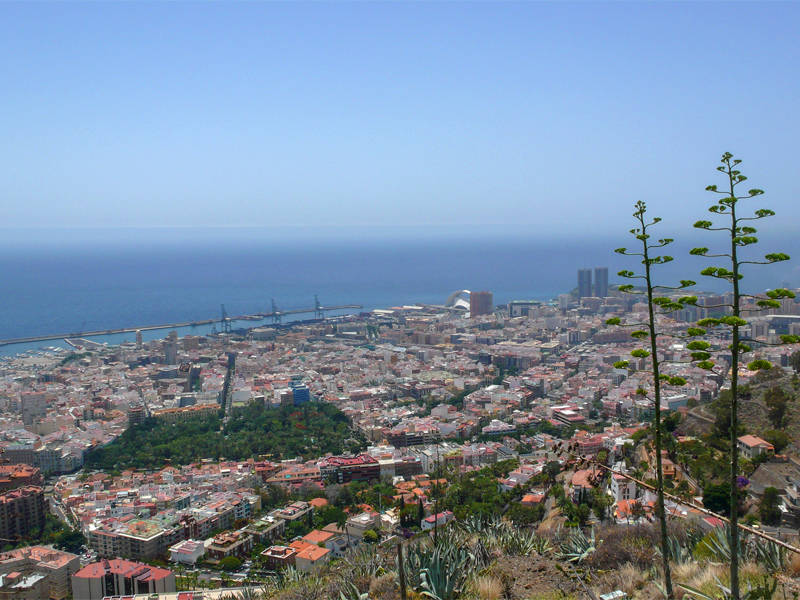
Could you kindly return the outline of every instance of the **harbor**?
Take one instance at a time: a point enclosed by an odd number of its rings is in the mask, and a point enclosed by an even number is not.
[[[209,319],[198,321],[136,327],[120,328],[104,330],[73,333],[34,336],[12,339],[0,340],[0,346],[64,339],[87,338],[110,335],[169,329],[193,328],[223,322],[248,321],[270,321],[279,322],[285,316],[310,313],[317,313],[364,308],[360,305],[343,305],[339,306],[323,307],[318,306],[310,309],[299,309],[233,317],[224,316],[220,319]]]
[[[179,336],[192,335],[209,335],[225,328],[223,324],[229,328],[231,323],[242,321],[247,329],[265,326],[273,326],[280,327],[280,323],[288,324],[303,320],[303,315],[313,313],[316,318],[324,312],[326,316],[332,317],[350,314],[364,306],[352,304],[304,309],[298,309],[232,317],[226,315],[222,318],[135,327],[129,327],[36,336],[12,339],[0,340],[0,356],[13,357],[19,354],[42,349],[39,345],[46,342],[48,346],[72,351],[77,347],[86,348],[85,340],[91,341],[91,345],[107,345],[111,346],[134,341],[134,334],[138,331],[142,332],[144,341],[148,341],[163,337],[163,330],[177,330]]]

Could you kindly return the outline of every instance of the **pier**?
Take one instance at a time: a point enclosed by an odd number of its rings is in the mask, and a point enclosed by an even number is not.
[[[19,343],[26,343],[44,341],[56,339],[76,339],[84,337],[125,333],[132,333],[138,330],[142,331],[194,326],[210,324],[217,322],[219,320],[211,319],[206,320],[159,325],[128,328],[118,328],[114,329],[83,332],[79,333],[57,334],[0,340],[0,346]]]
[[[187,327],[192,327],[212,324],[220,322],[220,319],[208,319],[204,320],[137,327],[121,328],[93,331],[83,331],[79,333],[56,334],[36,336],[12,339],[0,340],[0,346],[21,343],[27,343],[61,339],[67,340],[104,335],[131,333],[138,331],[146,331]],[[226,321],[231,322],[239,320],[244,321],[251,321],[269,319],[279,322],[282,316],[309,313],[320,315],[325,311],[352,309],[359,309],[364,307],[360,305],[347,305],[323,307],[318,304],[315,308],[274,311],[267,313],[259,313],[255,315],[247,315],[236,317],[225,317]]]
[[[352,309],[359,309],[364,307],[361,305],[340,305],[342,306],[319,307],[315,308],[278,311],[267,313],[258,313],[253,316],[262,319],[275,318],[286,315],[323,312],[324,311]],[[245,316],[243,317],[236,317],[232,320],[255,320],[249,316]]]

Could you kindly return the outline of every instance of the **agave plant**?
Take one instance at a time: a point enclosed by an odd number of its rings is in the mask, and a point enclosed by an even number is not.
[[[489,566],[492,560],[492,555],[490,550],[486,545],[482,538],[479,537],[471,547],[470,552],[473,557],[474,566],[479,569],[483,569]]]
[[[365,546],[361,546],[356,549],[349,552],[344,558],[345,564],[349,567],[350,575],[354,578],[369,579],[377,577],[383,574],[384,570],[383,561],[379,553],[375,552],[372,548]]]
[[[429,565],[420,571],[420,587],[422,595],[433,600],[452,600],[460,592],[469,572],[468,567],[472,557],[469,553],[460,549],[454,552],[446,552],[437,547],[433,552]]]
[[[731,528],[727,525],[713,529],[700,543],[698,547],[709,553],[711,559],[717,562],[730,563],[732,554],[731,541]],[[739,537],[739,543],[738,556],[743,557],[746,549],[744,537]]]
[[[302,581],[306,575],[304,572],[297,570],[295,567],[291,566],[287,568],[279,570],[269,577],[265,583],[265,596],[267,591],[274,592],[280,591],[292,586]]]
[[[345,582],[343,585],[343,589],[341,589],[339,594],[340,600],[368,600],[370,594],[366,593],[361,594],[356,586],[351,582]]]
[[[549,540],[545,537],[539,536],[532,534],[530,540],[531,547],[533,551],[537,552],[538,554],[543,555],[551,552],[553,548]]]
[[[595,530],[592,527],[591,534],[588,538],[580,528],[576,528],[570,532],[565,541],[561,544],[558,558],[574,563],[581,563],[596,550]]]
[[[463,531],[470,534],[478,534],[483,533],[486,527],[486,520],[481,513],[476,513],[470,515],[463,520],[459,522],[458,526]]]
[[[449,551],[450,548],[463,546],[467,544],[469,539],[471,536],[465,532],[455,527],[448,527],[439,531],[438,538],[436,542],[437,546],[442,547]]]
[[[751,560],[764,566],[768,571],[773,573],[783,568],[787,559],[787,553],[782,547],[771,541],[744,534],[739,537],[738,557],[740,561]],[[727,525],[716,528],[705,537],[698,545],[708,552],[715,562],[730,563],[732,554],[731,543],[731,527]]]
[[[687,543],[683,543],[677,538],[673,536],[669,536],[667,540],[668,559],[679,564],[684,564],[693,560],[693,556],[694,546],[691,542],[691,540],[687,540]],[[662,549],[660,545],[655,548],[657,555],[662,556]]]
[[[777,591],[778,581],[774,579],[770,580],[766,577],[762,583],[754,588],[748,583],[748,592],[741,596],[741,600],[771,600]],[[701,591],[684,584],[677,584],[687,592],[686,599],[697,600],[733,600],[734,596],[731,589],[722,584],[719,579],[715,577],[717,586],[722,594],[721,598],[717,595],[711,596]]]
[[[255,586],[246,584],[238,593],[235,600],[264,600],[267,596],[267,591],[263,587],[259,588]]]
[[[470,551],[465,538],[459,535],[447,534],[439,537],[439,542],[435,547],[431,539],[424,539],[415,544],[409,544],[404,555],[404,569],[408,586],[422,590],[430,598],[448,600],[454,596],[448,591],[459,590],[472,566],[476,564],[475,557]]]
[[[748,541],[748,557],[766,568],[768,572],[774,573],[784,568],[787,561],[787,553],[786,549],[771,541],[760,539],[756,539],[755,536]]]
[[[497,544],[504,554],[514,556],[523,556],[535,553],[543,554],[550,550],[550,545],[547,539],[536,535],[532,530],[520,530],[507,525],[497,536]]]
[[[414,589],[420,586],[420,572],[430,564],[433,552],[433,546],[431,542],[424,540],[416,543],[411,543],[406,547],[404,555],[404,568],[407,584]]]

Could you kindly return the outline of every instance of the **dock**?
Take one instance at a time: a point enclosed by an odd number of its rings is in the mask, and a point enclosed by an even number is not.
[[[211,324],[217,322],[219,319],[208,319],[210,320],[194,321],[190,322],[127,328],[119,328],[106,330],[88,331],[77,333],[57,334],[0,340],[0,346],[21,343],[27,343],[60,339],[66,340],[87,337],[125,333],[132,333],[137,331],[141,331],[177,328]]]
[[[359,309],[364,307],[361,305],[343,305],[339,306],[333,306],[304,309],[284,310],[267,313],[258,313],[253,316],[262,319],[273,318],[285,315],[311,313],[322,311],[353,309]],[[251,317],[245,316],[243,317],[237,317],[232,320],[255,320]]]
[[[106,335],[132,333],[139,331],[146,331],[187,327],[193,327],[218,323],[221,319],[207,319],[205,320],[126,328],[122,328],[74,333],[65,333],[0,340],[0,346],[22,343],[29,343],[59,339],[63,339],[69,343],[70,339],[74,339]],[[342,306],[319,307],[314,308],[289,310],[226,318],[226,321],[251,321],[262,320],[271,318],[275,319],[285,315],[312,313],[323,311],[354,309],[364,308],[360,305],[340,305]]]

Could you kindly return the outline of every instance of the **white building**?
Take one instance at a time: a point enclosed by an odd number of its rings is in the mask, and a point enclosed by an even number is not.
[[[618,502],[621,500],[632,500],[636,498],[637,490],[636,483],[629,479],[618,473],[612,473],[608,486],[608,493]]]
[[[750,435],[746,435],[738,438],[737,445],[740,452],[749,459],[752,459],[762,454],[774,455],[775,452],[774,447],[765,440],[756,436]]]
[[[205,555],[205,547],[203,542],[189,539],[180,542],[169,548],[170,556],[172,561],[185,564],[195,564],[198,559]]]
[[[454,514],[450,511],[446,511],[433,515],[432,515],[422,520],[420,527],[424,531],[433,529],[435,527],[441,527],[454,520],[455,519]]]
[[[512,433],[516,431],[516,427],[511,424],[505,423],[494,418],[490,423],[490,424],[482,428],[482,433],[485,435],[500,435],[508,433]]]
[[[310,546],[298,552],[295,558],[295,564],[298,571],[309,572],[316,570],[327,562],[331,551],[325,548]]]

